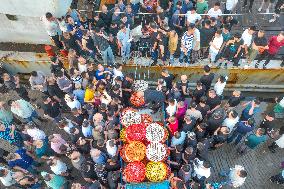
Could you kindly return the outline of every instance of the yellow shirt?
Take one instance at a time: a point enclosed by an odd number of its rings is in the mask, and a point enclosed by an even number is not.
[[[85,92],[84,100],[85,102],[92,101],[94,98],[94,90],[92,89],[87,88]]]

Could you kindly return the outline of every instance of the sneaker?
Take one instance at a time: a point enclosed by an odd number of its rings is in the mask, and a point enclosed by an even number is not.
[[[255,66],[255,68],[258,68],[259,64],[260,63],[256,63]]]
[[[261,6],[258,10],[258,12],[261,12],[262,10]]]
[[[227,68],[227,63],[225,63],[224,68],[227,69],[228,67]]]
[[[267,69],[266,65],[263,65],[263,69]]]

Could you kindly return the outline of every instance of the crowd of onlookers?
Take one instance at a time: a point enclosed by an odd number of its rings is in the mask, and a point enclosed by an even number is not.
[[[85,63],[86,69],[82,68],[80,64],[75,65],[69,69],[64,67],[61,61],[56,57],[52,57],[51,75],[47,75],[40,71],[32,71],[29,80],[30,86],[40,100],[33,99],[17,75],[12,76],[5,72],[2,77],[4,85],[10,91],[16,93],[15,97],[0,104],[0,138],[17,147],[16,152],[8,152],[1,148],[1,159],[0,179],[5,186],[16,186],[20,188],[42,188],[46,186],[53,189],[74,188],[118,188],[125,184],[123,177],[119,153],[121,142],[119,135],[121,129],[119,120],[120,112],[126,107],[132,106],[129,99],[133,93],[133,84],[135,80],[132,74],[124,74],[120,64],[113,67],[109,66],[105,68],[102,64],[95,65],[90,62]],[[252,174],[243,165],[237,165],[229,170],[221,170],[222,182],[212,181],[210,177],[212,170],[209,155],[211,151],[231,143],[237,147],[231,150],[242,155],[256,149],[270,138],[275,142],[269,142],[269,150],[273,153],[284,147],[284,136],[283,127],[279,128],[278,121],[284,113],[284,98],[278,98],[272,112],[264,113],[262,122],[258,125],[253,117],[261,111],[259,98],[245,102],[244,97],[240,91],[234,91],[224,100],[224,90],[228,77],[222,76],[216,76],[210,72],[210,66],[205,66],[203,75],[196,83],[196,87],[191,89],[186,74],[177,79],[165,69],[161,72],[161,79],[158,80],[156,89],[145,88],[138,93],[145,100],[144,108],[149,108],[153,110],[152,115],[156,112],[165,112],[169,139],[170,156],[168,162],[172,173],[169,179],[171,187],[180,189],[191,188],[220,188],[226,184],[236,188],[244,184],[247,174]],[[272,176],[270,181],[283,184],[283,174]],[[237,112],[237,107],[241,107],[241,114]],[[80,62],[86,61],[82,56]],[[214,77],[218,80],[213,83]]]
[[[258,69],[260,61],[264,60],[263,68],[265,69],[270,60],[278,58],[276,56],[280,49],[284,44],[284,37],[282,32],[275,36],[267,36],[262,28],[252,26],[248,28],[241,29],[238,18],[230,14],[235,13],[238,0],[227,0],[224,9],[219,2],[215,2],[211,8],[206,0],[201,0],[194,1],[188,0],[163,0],[165,1],[134,0],[127,4],[122,0],[118,0],[114,6],[101,5],[101,11],[87,12],[80,13],[74,9],[70,9],[64,17],[60,18],[56,18],[49,12],[41,18],[48,34],[56,46],[61,50],[67,51],[68,56],[72,59],[70,65],[79,57],[90,58],[97,62],[102,58],[104,64],[115,64],[117,60],[114,58],[121,55],[122,63],[126,63],[130,58],[134,56],[131,52],[136,51],[140,51],[143,56],[151,56],[152,61],[152,65],[156,65],[161,58],[163,65],[189,65],[204,59],[208,58],[210,67],[214,65],[220,68],[224,62],[225,69],[228,63],[238,67],[240,63],[240,59],[244,59],[246,63],[246,68],[252,66]],[[279,0],[277,6],[284,4]],[[255,64],[253,63],[256,58],[258,60]],[[280,66],[284,66],[283,61]],[[264,5],[262,3],[260,10]],[[254,2],[251,0],[250,5]]]
[[[27,86],[18,74],[14,75],[7,73],[2,74],[3,87],[12,95],[7,101],[0,102],[0,138],[16,148],[15,152],[9,152],[6,148],[0,149],[0,180],[5,187],[67,189],[121,188],[125,184],[119,152],[121,148],[120,130],[120,114],[124,108],[131,107],[130,97],[134,94],[135,75],[124,71],[121,63],[116,62],[116,56],[122,56],[122,63],[126,62],[131,58],[130,53],[135,47],[135,37],[130,30],[136,26],[135,18],[143,22],[142,37],[150,46],[149,51],[155,65],[160,57],[165,64],[169,58],[171,64],[175,63],[175,57],[180,46],[179,62],[192,63],[201,57],[210,57],[210,65],[204,66],[204,73],[192,88],[186,75],[177,78],[166,69],[162,70],[160,79],[154,89],[146,88],[136,94],[145,101],[143,108],[152,110],[152,114],[164,112],[169,136],[168,140],[170,152],[168,163],[172,173],[168,179],[172,188],[182,189],[193,188],[221,188],[227,185],[236,188],[243,185],[248,175],[252,173],[243,165],[236,165],[229,170],[220,171],[221,181],[211,180],[212,164],[209,157],[210,151],[232,144],[232,153],[243,155],[257,149],[264,143],[269,143],[268,148],[271,153],[275,153],[284,147],[284,127],[279,123],[284,117],[284,98],[277,98],[273,111],[264,112],[261,123],[256,123],[255,118],[261,111],[261,99],[246,100],[241,91],[236,90],[225,97],[224,92],[228,78],[227,76],[216,76],[211,70],[211,65],[226,66],[232,60],[236,66],[243,53],[247,58],[250,65],[258,55],[266,59],[264,68],[284,44],[284,32],[266,39],[263,30],[252,27],[247,28],[242,34],[231,32],[233,24],[237,22],[232,16],[223,16],[218,1],[210,10],[206,1],[202,0],[195,2],[186,0],[182,1],[131,1],[130,6],[119,0],[112,10],[103,5],[101,12],[86,18],[71,8],[64,18],[56,18],[49,12],[42,19],[49,35],[57,47],[57,55],[51,56],[50,75],[40,70],[31,72]],[[270,177],[271,181],[280,184],[284,184],[284,170],[280,174]],[[151,17],[139,17],[139,12],[158,13]],[[226,13],[233,11],[234,6],[230,6],[227,0]],[[62,55],[67,55],[68,65],[63,62]],[[36,94],[36,100],[31,94],[31,90]],[[179,16],[180,13],[188,16]],[[100,63],[102,58],[104,64]]]

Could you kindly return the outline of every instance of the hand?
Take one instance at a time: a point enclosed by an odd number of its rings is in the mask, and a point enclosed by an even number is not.
[[[236,58],[237,58],[238,55],[237,54],[233,57]]]

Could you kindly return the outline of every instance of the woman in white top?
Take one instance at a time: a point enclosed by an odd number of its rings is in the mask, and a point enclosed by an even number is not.
[[[216,61],[216,57],[219,52],[220,49],[223,43],[223,41],[222,30],[218,30],[215,34],[215,35],[214,39],[210,43],[209,54],[210,64],[212,63],[210,62],[214,62]]]

